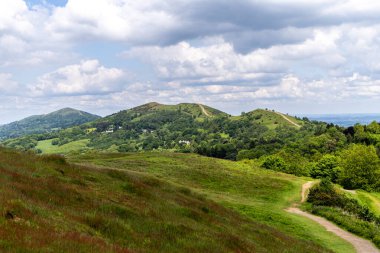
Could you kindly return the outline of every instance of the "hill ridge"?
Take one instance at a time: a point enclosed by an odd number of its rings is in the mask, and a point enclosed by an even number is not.
[[[100,116],[96,115],[83,111],[75,109],[68,107],[66,107],[49,113],[38,115],[34,115],[6,124],[0,126],[0,139],[16,138],[17,137],[29,134],[46,133],[52,131],[56,129],[61,129],[78,125],[92,121],[100,118]]]

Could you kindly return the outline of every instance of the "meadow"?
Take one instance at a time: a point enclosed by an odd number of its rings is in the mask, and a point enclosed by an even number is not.
[[[23,153],[0,148],[0,252],[329,252],[329,248],[338,252],[353,252],[346,243],[297,217],[292,217],[279,209],[298,197],[298,185],[302,180],[292,183],[294,177],[281,174],[251,170],[245,164],[230,164],[223,161],[191,155],[147,153],[123,156],[117,155],[93,155],[80,157],[80,161],[87,163],[111,163],[114,169],[91,165],[75,165],[67,162],[65,158],[59,155],[37,155],[30,153]],[[272,219],[265,224],[262,218],[272,215]],[[237,184],[238,177],[243,180]]]
[[[252,221],[267,225],[297,239],[315,243],[335,252],[354,252],[352,246],[345,241],[326,231],[320,226],[303,217],[287,213],[284,209],[300,200],[301,185],[310,179],[261,169],[255,164],[249,161],[235,162],[219,159],[203,157],[198,155],[163,152],[146,152],[142,153],[116,154],[95,153],[72,157],[70,161],[88,166],[96,165],[99,169],[114,168],[123,171],[132,171],[151,175],[158,179],[167,181],[180,187],[184,187],[225,207],[234,210]]]

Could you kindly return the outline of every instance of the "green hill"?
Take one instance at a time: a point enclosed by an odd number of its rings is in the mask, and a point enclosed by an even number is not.
[[[82,125],[57,132],[24,137],[8,140],[2,143],[9,147],[26,150],[33,149],[43,153],[67,153],[73,151],[84,151],[92,149],[116,152],[126,152],[161,149],[193,152],[209,156],[235,160],[241,150],[257,149],[250,153],[250,157],[258,157],[266,153],[273,153],[289,141],[294,141],[297,135],[313,134],[314,123],[303,121],[277,112],[265,110],[257,110],[237,116],[231,116],[223,112],[205,105],[186,103],[175,105],[164,105],[153,102],[116,113],[111,115]],[[301,129],[305,124],[310,126],[306,129]],[[272,145],[275,141],[278,145]]]
[[[31,134],[38,134],[51,132],[70,127],[75,126],[98,119],[100,117],[89,113],[77,110],[70,108],[66,108],[44,115],[39,115],[33,116],[14,122],[4,125],[0,126],[0,139],[6,139],[18,137]]]
[[[81,162],[86,161],[87,165],[77,165],[69,164],[61,157],[56,155],[42,156],[0,149],[0,251],[5,252],[328,252],[320,244],[332,249],[351,250],[346,245],[333,236],[314,225],[307,225],[304,221],[300,226],[284,212],[278,209],[290,199],[285,196],[297,192],[294,187],[300,180],[285,175],[255,171],[247,171],[246,167],[233,163],[225,163],[218,160],[190,155],[152,154],[126,156],[104,155],[100,157],[81,157]],[[88,164],[93,159],[113,167],[101,167]],[[279,223],[287,223],[294,226],[288,234]],[[269,214],[272,218],[265,225],[261,219]],[[267,204],[268,213],[258,212]],[[200,171],[200,164],[204,164],[205,172]],[[241,180],[240,184],[235,184],[235,180]],[[270,204],[280,200],[278,205]],[[242,187],[246,188],[246,192],[242,193]]]
[[[226,116],[227,114],[223,112],[205,105],[190,103],[182,103],[175,105],[165,105],[154,102],[152,102],[125,111],[122,113],[140,113],[143,115],[165,111],[178,111],[193,116],[197,118],[206,118],[215,116],[219,116],[223,115]]]
[[[291,116],[283,114],[279,112],[267,110],[259,109],[253,111],[248,113],[248,115],[252,115],[255,119],[257,123],[262,124],[272,129],[278,126],[288,126],[296,128],[301,128],[304,123],[303,121],[295,118]]]

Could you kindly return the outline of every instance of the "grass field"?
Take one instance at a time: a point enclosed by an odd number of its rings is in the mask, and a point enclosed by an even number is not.
[[[371,192],[371,193],[361,190],[357,190],[355,194],[349,193],[347,194],[350,196],[357,199],[358,200],[363,204],[369,207],[372,212],[377,215],[380,216],[380,193]]]
[[[80,140],[68,143],[61,146],[56,145],[52,145],[53,138],[49,140],[39,141],[37,146],[36,149],[40,149],[44,154],[66,154],[72,152],[84,151],[90,149],[86,146],[89,142],[89,140],[87,139]]]
[[[224,199],[240,195],[239,203],[250,200],[249,194],[268,191],[256,187],[271,184],[274,189],[280,189],[284,187],[280,180],[272,182],[264,175],[260,178],[263,182],[252,185],[257,190],[248,190],[245,194],[241,194],[241,187],[250,184],[248,179],[242,182],[242,186],[234,187],[235,172],[229,180],[223,180],[225,173],[213,178],[219,173],[209,174],[211,164],[220,165],[218,160],[211,159],[207,160],[191,155],[187,157],[168,154],[161,156],[154,154],[135,155],[127,159],[118,157],[106,156],[100,159],[121,159],[120,164],[130,163],[134,170],[120,170],[68,164],[63,157],[56,155],[39,156],[28,153],[22,153],[0,148],[0,252],[232,252],[328,252],[314,243],[293,237],[276,229],[248,218],[207,198],[222,198],[219,187],[224,187],[232,193]],[[195,163],[194,172],[183,178],[187,185],[194,185],[190,188],[163,178],[184,174],[183,161]],[[197,163],[207,162],[204,177],[200,177]],[[257,203],[269,202],[267,193],[256,197]],[[151,168],[152,173],[143,173],[142,167]],[[165,170],[166,164],[171,168],[178,166],[176,170]],[[237,166],[236,173],[241,173],[244,168]],[[274,197],[279,195],[273,189]]]
[[[246,114],[253,116],[254,120],[253,121],[257,123],[265,126],[269,128],[270,129],[274,129],[278,127],[279,126],[288,126],[297,128],[299,128],[285,119],[279,114],[273,111],[260,109],[258,109],[251,112],[249,112]],[[299,120],[291,116],[285,115],[283,115],[291,121],[301,126],[304,124],[302,120]],[[237,120],[241,119],[242,116],[235,116],[231,118],[233,119],[231,120]]]
[[[354,252],[351,245],[331,233],[327,232],[320,226],[302,217],[287,213],[283,209],[300,199],[301,185],[307,180],[293,176],[254,168],[250,163],[236,162],[209,158],[191,154],[165,153],[155,153],[114,154],[89,154],[71,158],[75,162],[85,164],[94,164],[103,168],[109,167],[127,171],[132,171],[152,175],[158,178],[188,189],[236,211],[253,221],[268,225],[296,238],[313,242],[337,252]]]

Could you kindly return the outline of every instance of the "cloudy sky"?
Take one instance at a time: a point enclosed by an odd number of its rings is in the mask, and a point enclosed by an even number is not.
[[[5,123],[33,114],[45,113],[64,107],[72,107],[103,115],[152,101],[171,104],[183,102],[203,103],[234,114],[260,107],[273,109],[293,114],[318,113],[369,113],[380,112],[380,2],[371,0],[234,0],[147,0],[141,1],[119,0],[0,0],[0,123]]]

